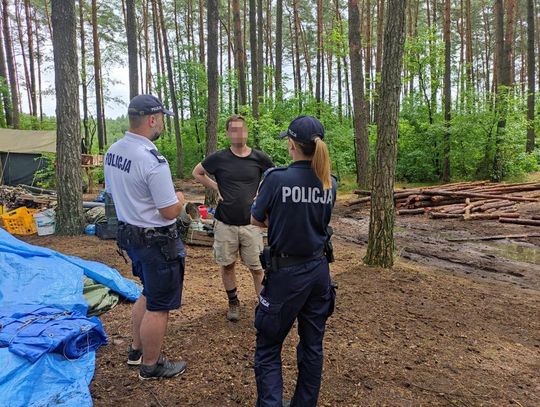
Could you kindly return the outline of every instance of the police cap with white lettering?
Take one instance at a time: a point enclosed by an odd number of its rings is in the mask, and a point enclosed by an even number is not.
[[[318,119],[312,116],[303,115],[296,118],[291,122],[286,131],[280,134],[280,138],[290,137],[294,140],[305,143],[310,142],[316,137],[324,138],[324,127]]]
[[[128,109],[128,115],[133,116],[139,116],[150,115],[158,113],[162,113],[169,116],[174,116],[173,112],[165,108],[163,104],[160,99],[152,95],[146,94],[142,94],[134,97],[130,102]]]

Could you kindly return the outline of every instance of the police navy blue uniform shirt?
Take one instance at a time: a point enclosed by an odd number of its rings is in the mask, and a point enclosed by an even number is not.
[[[240,157],[236,155],[228,148],[214,153],[206,158],[202,163],[204,170],[215,177],[223,201],[219,202],[215,214],[216,219],[228,225],[242,226],[250,224],[250,209],[262,176],[266,170],[270,168],[274,165],[270,158],[263,152],[252,148],[250,155],[244,157]]]
[[[271,169],[266,172],[255,201],[251,209],[252,216],[260,222],[264,222],[268,217],[268,240],[275,254],[307,257],[314,256],[322,252],[326,236],[326,227],[330,221],[331,213],[336,197],[336,180],[332,176],[332,189],[323,190],[322,184],[312,169],[310,161],[295,161],[288,167],[280,167]]]
[[[173,205],[178,202],[173,183],[169,166],[167,160],[157,152],[156,146],[147,138],[127,131],[125,136],[110,146],[104,158],[104,169],[106,189],[112,196],[119,221],[140,227],[154,227],[167,226],[175,223],[175,219],[166,219],[160,213],[158,208],[164,208]]]

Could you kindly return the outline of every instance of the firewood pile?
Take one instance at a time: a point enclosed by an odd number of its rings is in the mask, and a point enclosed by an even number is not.
[[[21,185],[15,187],[13,186],[0,185],[0,205],[4,205],[6,210],[10,210],[25,206],[28,208],[35,208],[42,209],[51,207],[56,205],[57,197],[55,192],[36,187]]]
[[[417,215],[424,214],[434,219],[447,218],[453,218],[467,220],[488,220],[493,219],[508,223],[516,223],[540,226],[540,219],[519,219],[516,205],[522,202],[538,202],[540,195],[540,182],[506,184],[481,181],[441,185],[432,187],[394,190],[394,198],[397,215]],[[371,203],[370,191],[356,190],[356,194],[366,196],[349,202],[348,206]]]

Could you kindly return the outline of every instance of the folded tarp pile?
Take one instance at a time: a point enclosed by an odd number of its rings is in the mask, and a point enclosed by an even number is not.
[[[140,296],[140,289],[135,283],[122,277],[117,271],[102,264],[64,255],[49,249],[30,245],[17,239],[0,228],[0,365],[0,393],[2,406],[92,406],[92,401],[88,387],[94,373],[95,363],[95,349],[106,342],[106,335],[98,318],[87,318],[87,305],[83,295],[83,277],[86,276],[118,293],[132,302]]]

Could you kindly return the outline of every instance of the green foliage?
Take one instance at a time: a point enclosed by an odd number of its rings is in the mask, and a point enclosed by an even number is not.
[[[47,189],[55,189],[56,183],[55,173],[56,161],[56,154],[52,153],[45,153],[40,157],[38,157],[34,160],[43,160],[44,165],[43,168],[35,172],[35,177],[34,181],[37,186]]]

